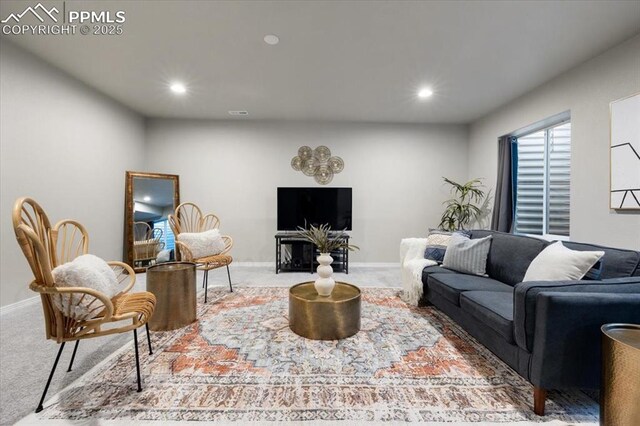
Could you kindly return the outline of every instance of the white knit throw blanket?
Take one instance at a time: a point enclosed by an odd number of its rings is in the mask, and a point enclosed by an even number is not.
[[[401,240],[400,249],[400,256],[402,276],[402,286],[403,290],[400,296],[402,300],[411,305],[417,306],[423,294],[422,272],[425,267],[429,266],[438,265],[435,261],[423,258],[427,244],[427,238],[408,238]]]

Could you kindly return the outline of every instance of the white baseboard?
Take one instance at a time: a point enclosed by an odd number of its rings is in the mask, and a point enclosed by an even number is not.
[[[232,265],[234,265],[246,267],[267,267],[272,266],[270,267],[275,267],[275,261],[273,262],[233,262]]]
[[[18,309],[23,308],[36,303],[40,301],[40,296],[35,296],[11,304],[0,307],[0,316],[3,316]]]
[[[386,268],[395,267],[400,268],[400,263],[398,262],[350,262],[348,267],[352,267],[375,268]]]
[[[400,262],[350,262],[348,266],[353,267],[376,268],[396,267],[400,267]],[[271,262],[233,262],[232,266],[235,265],[245,267],[275,267],[275,262],[273,261]]]

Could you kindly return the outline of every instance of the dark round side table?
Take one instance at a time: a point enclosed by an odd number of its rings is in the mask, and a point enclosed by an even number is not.
[[[608,426],[635,426],[640,425],[640,325],[630,324],[606,324],[601,327],[602,335],[602,377],[600,399],[600,424]]]

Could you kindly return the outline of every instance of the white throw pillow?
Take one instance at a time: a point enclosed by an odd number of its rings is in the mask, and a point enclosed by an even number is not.
[[[158,254],[156,258],[156,261],[159,263],[169,262],[170,260],[170,254],[171,254],[170,250],[161,250]]]
[[[53,269],[52,274],[57,287],[84,287],[93,289],[105,294],[108,298],[112,298],[120,292],[117,278],[113,270],[102,258],[89,254],[78,257],[72,261],[60,265]],[[81,320],[87,320],[96,316],[102,309],[103,304],[88,295],[83,298],[81,293],[61,296],[57,295],[52,296],[53,303],[64,315]]]
[[[533,259],[526,272],[523,282],[532,281],[549,281],[580,280],[596,263],[604,254],[604,251],[580,251],[572,250],[564,246],[560,240],[548,246]]]
[[[218,229],[214,229],[198,233],[181,233],[178,235],[178,239],[181,243],[185,244],[190,251],[195,259],[216,255],[222,252],[226,246]]]

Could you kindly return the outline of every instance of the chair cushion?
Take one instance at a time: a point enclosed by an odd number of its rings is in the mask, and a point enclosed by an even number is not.
[[[180,242],[186,245],[191,252],[194,260],[217,255],[223,251],[226,246],[218,229],[213,229],[207,231],[196,233],[180,233],[177,237]]]
[[[513,312],[513,294],[509,292],[481,291],[469,291],[461,294],[460,299],[460,305],[463,310],[468,313],[480,322],[486,325],[502,336],[510,343],[514,343]]]
[[[458,306],[460,305],[459,299],[462,292],[469,291],[484,291],[507,292],[511,294],[514,291],[512,287],[493,279],[489,278],[457,273],[450,274],[448,273],[439,273],[435,274],[430,274],[428,278],[428,285],[429,289],[438,293],[452,303]]]
[[[119,286],[114,270],[102,259],[89,253],[78,257],[71,261],[55,267],[52,272],[56,287],[82,287],[95,290],[111,298],[118,294],[123,289]],[[66,316],[79,320],[88,320],[96,317],[99,313],[103,304],[92,297],[81,293],[68,294],[62,297],[55,296],[51,298],[54,306]]]
[[[483,238],[490,235],[493,236],[491,247],[487,259],[486,271],[488,276],[499,281],[512,286],[522,281],[531,262],[550,242],[536,238],[493,231],[481,230],[472,230],[472,239]]]
[[[602,258],[602,270],[599,279],[620,278],[633,276],[634,272],[640,265],[640,252],[629,250],[613,248],[589,244],[570,242],[564,242],[564,245],[569,249],[581,251],[604,251],[604,255]]]

